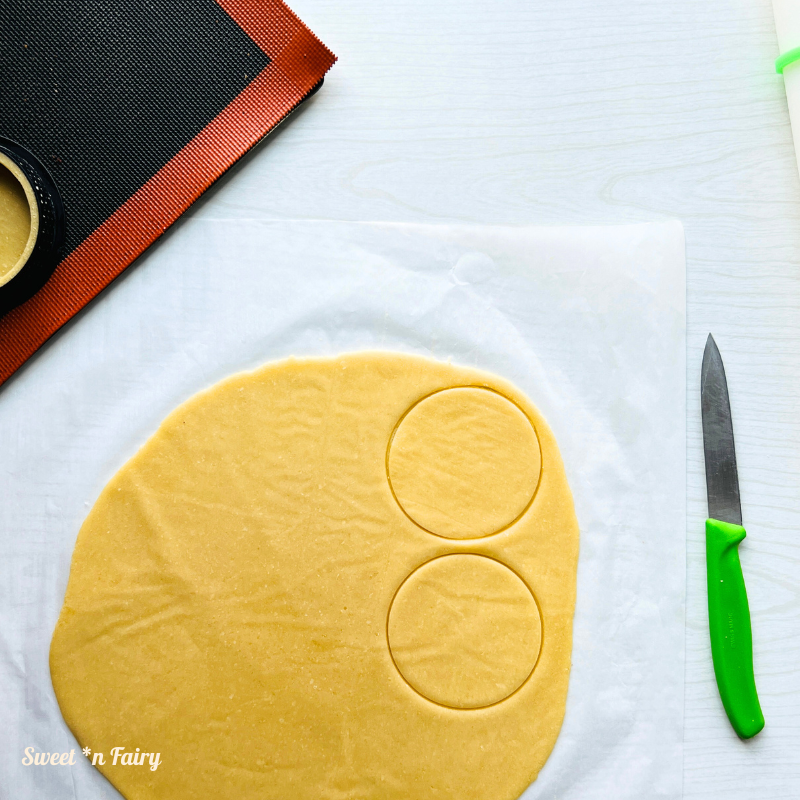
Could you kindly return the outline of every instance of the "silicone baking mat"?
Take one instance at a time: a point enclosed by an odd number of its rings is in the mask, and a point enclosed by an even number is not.
[[[66,239],[62,258],[49,281],[34,297],[0,318],[0,384],[7,380],[44,342],[124,270],[216,180],[316,88],[336,59],[281,0],[35,0],[0,4],[0,135],[21,144],[43,163],[54,180],[66,209]]]

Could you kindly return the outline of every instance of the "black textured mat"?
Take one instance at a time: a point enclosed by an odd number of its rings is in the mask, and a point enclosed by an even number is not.
[[[65,255],[70,252],[206,126],[270,62],[268,57],[214,0],[144,0],[77,2],[70,0],[17,0],[0,4],[0,134],[25,145],[49,170],[61,193],[67,216]]]

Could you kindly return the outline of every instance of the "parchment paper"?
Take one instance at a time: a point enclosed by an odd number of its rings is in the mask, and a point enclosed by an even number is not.
[[[66,586],[71,553],[80,524],[106,482],[178,403],[225,376],[279,357],[382,348],[419,353],[491,370],[516,383],[545,414],[558,440],[576,502],[581,538],[572,674],[565,723],[551,759],[524,797],[563,800],[680,798],[682,782],[685,556],[685,272],[682,227],[677,223],[601,228],[526,228],[425,226],[315,222],[214,221],[194,219],[180,227],[0,391],[0,715],[0,797],[16,800],[119,798],[117,792],[84,760],[60,715],[49,678],[48,647]],[[21,765],[27,746],[46,752],[77,750],[75,767]]]

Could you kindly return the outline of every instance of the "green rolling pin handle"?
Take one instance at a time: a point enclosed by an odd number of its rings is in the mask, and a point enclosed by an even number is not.
[[[784,53],[776,60],[775,65],[776,72],[780,74],[784,73],[785,68],[799,60],[800,60],[800,47],[797,47]]]
[[[734,730],[743,739],[752,738],[764,728],[764,719],[756,690],[753,665],[752,635],[748,600],[737,545],[746,537],[745,529],[741,526],[708,518],[706,522],[706,544],[709,624],[714,671],[723,705]]]

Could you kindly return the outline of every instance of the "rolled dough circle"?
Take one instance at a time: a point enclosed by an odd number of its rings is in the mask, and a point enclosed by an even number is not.
[[[506,529],[520,518],[530,504],[536,491],[541,471],[541,453],[535,430],[530,420],[518,406],[498,392],[482,387],[465,386],[437,392],[417,403],[402,417],[392,438],[387,457],[387,471],[395,498],[408,517],[428,532],[450,539],[472,539],[485,537]]]
[[[579,535],[572,499],[555,438],[533,404],[511,384],[489,373],[398,353],[382,352],[282,361],[223,381],[179,406],[108,483],[85,520],[75,544],[66,595],[49,654],[53,686],[65,720],[81,746],[107,755],[97,767],[126,798],[141,800],[233,798],[237,800],[316,800],[347,797],[362,800],[516,800],[536,776],[553,748],[564,716],[570,667]],[[462,541],[432,536],[402,512],[387,482],[387,454],[392,437],[403,448],[398,421],[414,409],[467,410],[469,415],[443,418],[464,452],[491,460],[515,491],[513,505],[503,493],[503,513],[482,525],[481,509],[491,516],[493,507],[473,503],[472,530],[491,531],[517,513],[532,493],[538,471],[538,440],[546,467],[526,512],[501,535]],[[108,753],[116,746],[161,754],[157,771],[113,762]],[[487,441],[475,448],[468,431]],[[449,493],[453,480],[435,484]],[[424,658],[432,641],[433,660]],[[436,502],[449,508],[450,496]]]
[[[539,655],[542,637],[541,617],[532,591],[511,569],[496,560],[473,554],[452,554],[435,559],[421,566],[403,583],[394,599],[388,618],[387,639],[395,665],[410,686],[428,700],[453,709],[484,708],[503,701],[520,688],[533,672]]]
[[[4,153],[0,152],[0,288],[11,281],[23,268],[29,259],[34,249],[38,235],[39,225],[39,217],[38,206],[33,188],[22,170]]]

